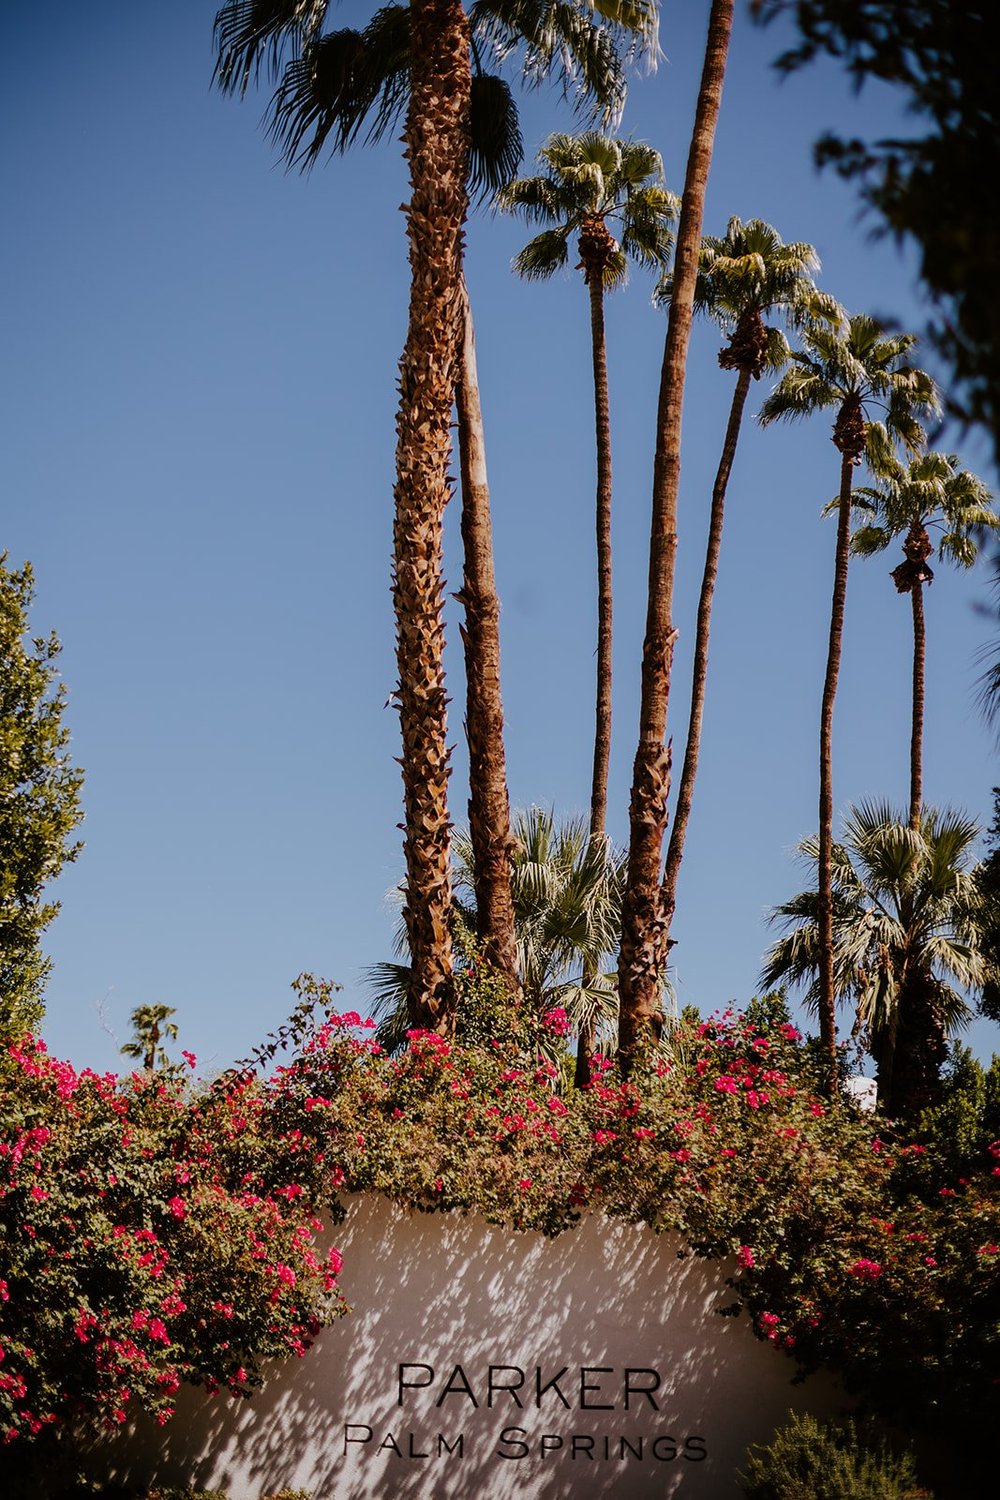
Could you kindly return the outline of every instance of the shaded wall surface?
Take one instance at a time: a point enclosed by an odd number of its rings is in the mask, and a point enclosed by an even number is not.
[[[824,1380],[793,1387],[791,1361],[754,1339],[745,1317],[719,1317],[717,1310],[732,1300],[719,1265],[679,1256],[677,1241],[595,1216],[555,1240],[515,1233],[454,1215],[408,1215],[381,1198],[356,1199],[334,1237],[345,1258],[341,1284],[353,1311],[322,1335],[306,1358],[276,1365],[264,1390],[248,1402],[184,1391],[174,1421],[162,1429],[142,1422],[109,1455],[108,1477],[228,1489],[234,1500],[252,1500],[285,1486],[306,1488],[319,1500],[472,1500],[677,1497],[681,1500],[734,1500],[740,1493],[734,1477],[749,1442],[766,1440],[791,1407],[827,1412],[839,1405],[835,1388]]]

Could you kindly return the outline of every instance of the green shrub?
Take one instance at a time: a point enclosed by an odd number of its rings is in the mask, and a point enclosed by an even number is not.
[[[894,1454],[882,1439],[848,1421],[843,1423],[820,1423],[809,1415],[793,1415],[788,1425],[778,1430],[770,1444],[749,1449],[746,1473],[740,1476],[741,1486],[750,1500],[930,1500],[930,1492],[918,1488],[914,1461],[910,1454]]]

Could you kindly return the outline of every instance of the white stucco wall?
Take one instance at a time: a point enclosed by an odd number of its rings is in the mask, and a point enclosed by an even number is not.
[[[549,1500],[615,1496],[627,1500],[727,1500],[740,1494],[734,1477],[749,1442],[766,1440],[791,1406],[825,1412],[838,1407],[836,1388],[826,1379],[792,1387],[793,1364],[753,1336],[745,1318],[721,1318],[714,1310],[732,1300],[721,1267],[677,1254],[678,1244],[643,1229],[595,1217],[552,1241],[452,1215],[409,1215],[375,1197],[356,1200],[333,1237],[345,1256],[341,1284],[354,1312],[323,1333],[307,1358],[278,1365],[264,1390],[248,1402],[184,1391],[175,1420],[164,1429],[142,1422],[107,1457],[107,1476],[227,1488],[235,1500],[252,1500],[284,1486],[306,1488],[319,1500],[472,1500]]]

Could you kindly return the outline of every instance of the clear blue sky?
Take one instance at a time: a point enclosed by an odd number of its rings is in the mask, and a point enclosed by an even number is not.
[[[385,896],[401,876],[397,722],[383,705],[395,679],[389,581],[396,367],[406,319],[405,178],[396,141],[328,163],[306,178],[284,173],[258,128],[264,96],[240,104],[210,91],[213,0],[6,3],[0,15],[2,136],[0,546],[37,568],[36,633],[59,631],[75,762],[85,767],[86,850],[58,881],[46,1028],[51,1047],[80,1065],[114,1066],[134,1005],[173,1004],[183,1040],[210,1067],[242,1055],[289,1011],[293,976],[308,969],[344,984],[346,1002],[364,1010],[363,967],[389,955],[395,915]],[[746,431],[733,476],[716,614],[703,761],[675,920],[677,996],[706,1010],[750,996],[768,938],[764,912],[800,887],[792,846],[816,827],[818,711],[832,577],[833,525],[818,514],[837,486],[837,457],[824,419],[796,428]],[[593,709],[592,406],[586,297],[578,276],[526,286],[508,270],[524,229],[481,213],[469,227],[468,270],[477,324],[494,506],[512,803],[581,811],[588,802]],[[704,227],[721,234],[730,215],[759,216],[820,249],[824,285],[848,306],[919,326],[924,317],[909,261],[869,238],[850,189],[811,168],[810,144],[826,126],[880,135],[900,129],[896,101],[880,90],[857,99],[829,66],[781,84],[769,69],[782,37],[750,26],[741,3]],[[637,714],[655,406],[664,326],[640,275],[607,306],[615,465],[616,671],[610,826],[623,841]],[[835,800],[906,796],[910,625],[883,558],[853,567],[836,733]],[[930,595],[926,793],[989,819],[995,750],[972,702],[986,578],[941,568]],[[694,614],[710,489],[732,383],[716,366],[717,332],[696,328],[686,403],[672,735],[683,745]],[[662,150],[669,186],[681,187],[708,4],[665,5],[659,69],[635,80],[621,130]],[[556,91],[541,90],[523,103],[526,167],[549,130],[575,128]],[[454,818],[465,816],[461,659],[450,606]],[[458,587],[457,506],[448,520],[448,586]],[[983,442],[969,440],[962,455],[995,483]],[[978,1051],[993,1050],[996,1027],[972,1033]],[[368,13],[347,2],[342,25]]]

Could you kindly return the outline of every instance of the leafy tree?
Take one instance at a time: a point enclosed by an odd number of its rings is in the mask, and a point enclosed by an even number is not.
[[[979,703],[987,722],[995,728],[1000,722],[1000,640],[984,649],[982,657],[987,663],[986,668],[979,680]],[[992,589],[996,600],[1000,600],[1000,557],[996,557],[993,563]],[[995,607],[996,620],[1000,623],[1000,607]]]
[[[983,186],[997,177],[999,123],[994,58],[994,17],[989,7],[938,0],[766,0],[755,0],[755,9],[768,19],[779,12],[792,12],[803,40],[778,58],[778,68],[791,72],[824,53],[842,61],[859,89],[869,77],[898,89],[918,127],[905,137],[870,142],[828,134],[816,145],[817,158],[857,184],[863,199],[882,220],[885,232],[918,245],[922,278],[941,310],[931,326],[931,337],[949,361],[965,398],[955,406],[961,415],[989,425],[1000,454],[1000,308],[992,287],[1000,240],[992,193]]]
[[[411,189],[407,210],[411,279],[408,330],[400,367],[396,464],[393,595],[396,621],[405,820],[406,916],[412,960],[410,1011],[414,1023],[448,1032],[453,1016],[449,865],[448,760],[443,654],[441,551],[444,508],[450,496],[450,413],[460,376],[459,335],[463,313],[462,246],[470,183],[490,181],[485,157],[472,154],[474,122],[477,141],[489,134],[492,162],[519,160],[519,139],[508,87],[481,67],[482,56],[523,47],[525,72],[537,81],[556,69],[583,82],[609,116],[622,106],[623,69],[611,34],[655,42],[657,11],[651,0],[608,0],[598,21],[584,0],[558,6],[510,8],[481,1],[467,14],[459,0],[417,0],[380,9],[365,29],[322,32],[330,0],[230,0],[216,15],[217,79],[223,90],[243,93],[264,66],[279,82],[272,101],[271,130],[289,161],[314,159],[325,146],[343,151],[367,124],[367,139],[376,139],[406,114],[405,139]]]
[[[784,244],[776,230],[760,219],[743,223],[734,215],[723,238],[707,236],[703,239],[694,308],[711,316],[729,336],[718,356],[721,368],[737,372],[723,448],[713,488],[707,549],[698,607],[690,709],[684,761],[675,807],[665,866],[663,898],[667,943],[676,903],[676,890],[697,773],[707,676],[711,616],[722,538],[726,495],[751,380],[758,380],[765,369],[778,372],[788,360],[788,347],[781,330],[764,322],[765,315],[776,314],[795,327],[815,317],[837,322],[842,312],[834,299],[818,291],[811,275],[819,268],[819,258],[811,245],[800,243]],[[673,278],[668,273],[657,289],[658,299],[668,304],[673,294]]]
[[[141,1060],[143,1067],[147,1072],[170,1067],[171,1061],[169,1055],[161,1044],[164,1039],[177,1041],[179,1027],[168,1018],[175,1014],[175,1009],[161,1004],[140,1006],[133,1010],[131,1020],[134,1034],[133,1039],[121,1046],[120,1051],[123,1056]]]
[[[867,511],[873,519],[856,532],[851,543],[854,553],[867,556],[883,551],[894,538],[903,537],[904,560],[890,573],[898,593],[910,595],[913,620],[913,678],[910,763],[910,827],[919,828],[923,796],[922,751],[924,715],[926,639],[923,591],[935,578],[927,560],[934,552],[928,527],[939,532],[938,554],[958,566],[971,569],[978,555],[977,537],[985,531],[1000,528],[1000,518],[991,507],[992,493],[977,476],[961,468],[957,456],[931,451],[914,458],[905,466],[891,453],[878,473],[876,486],[857,489],[853,503]]]
[[[734,0],[712,0],[702,73],[688,157],[677,235],[673,286],[660,381],[654,462],[647,611],[643,649],[638,740],[633,767],[630,806],[630,836],[619,955],[619,1059],[627,1077],[639,1051],[662,1031],[662,987],[667,951],[661,892],[662,849],[670,784],[670,758],[666,730],[675,631],[672,617],[680,463],[681,422],[687,355],[695,296],[705,198],[733,22]]]
[[[34,593],[31,565],[10,571],[6,553],[0,554],[0,1037],[16,1037],[36,1025],[42,1013],[42,992],[51,964],[40,951],[40,935],[59,910],[59,903],[44,900],[44,889],[66,863],[75,859],[82,845],[70,841],[84,816],[78,800],[84,773],[71,765],[67,751],[69,732],[62,721],[67,689],[59,682],[56,663],[61,647],[55,634],[28,640],[29,612]]]
[[[663,172],[660,154],[644,144],[590,132],[580,136],[551,134],[537,156],[545,171],[540,175],[511,181],[498,196],[499,207],[546,227],[518,253],[513,268],[526,279],[546,279],[568,266],[570,243],[575,235],[589,303],[594,392],[597,466],[596,517],[598,592],[597,695],[590,829],[595,839],[605,835],[612,710],[612,639],[613,609],[611,541],[612,465],[604,306],[605,294],[626,281],[629,259],[649,269],[662,270],[674,242],[670,226],[679,209],[679,200],[662,186]]]
[[[947,1038],[973,1014],[965,995],[981,992],[987,971],[983,947],[983,910],[971,864],[971,850],[980,830],[974,822],[958,813],[925,808],[920,828],[914,829],[885,803],[865,803],[851,809],[845,821],[844,841],[833,848],[835,997],[855,1004],[858,1030],[878,1064],[878,1102],[891,1117],[912,1116],[937,1100]],[[767,987],[788,982],[805,988],[806,1002],[815,1008],[821,1001],[822,950],[819,891],[812,887],[776,909],[771,918],[788,929],[769,952],[760,982]],[[800,847],[809,864],[819,866],[819,841],[812,837]]]
[[[1000,787],[993,790],[994,802],[993,818],[988,831],[987,855],[977,868],[976,877],[980,897],[983,903],[984,951],[987,962],[987,972],[981,1003],[981,1013],[1000,1023]]]
[[[937,390],[928,375],[905,360],[917,339],[909,334],[887,335],[878,321],[866,315],[855,315],[841,330],[817,326],[803,331],[804,349],[791,352],[791,365],[764,404],[759,418],[764,426],[776,420],[800,418],[824,409],[837,411],[831,439],[841,456],[838,519],[830,631],[821,710],[819,817],[819,923],[821,958],[819,1004],[820,1035],[833,1086],[836,1072],[836,1029],[834,976],[832,735],[833,713],[839,673],[849,559],[853,472],[867,454],[870,461],[887,462],[893,440],[901,441],[911,452],[919,449],[926,438],[917,416],[938,410]],[[884,411],[882,423],[868,419],[872,407]]]

